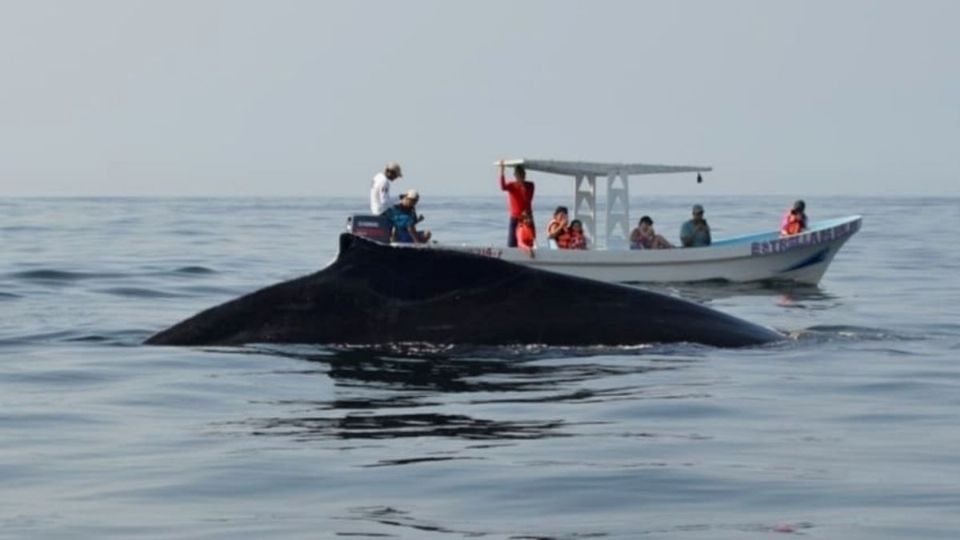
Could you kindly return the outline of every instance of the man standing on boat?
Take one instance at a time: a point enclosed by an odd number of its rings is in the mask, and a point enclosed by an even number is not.
[[[508,247],[517,247],[516,229],[522,214],[526,212],[532,217],[532,203],[535,187],[534,183],[526,180],[524,167],[520,164],[514,166],[514,180],[508,183],[505,178],[505,165],[502,159],[499,164],[500,168],[500,185],[502,190],[508,192],[509,208]]]
[[[707,222],[704,218],[704,208],[699,204],[695,204],[692,209],[692,218],[683,224],[680,232],[682,247],[702,247],[709,246],[712,240],[709,226]]]
[[[390,183],[403,176],[400,166],[397,162],[390,162],[383,171],[374,176],[370,194],[370,203],[371,213],[375,215],[380,215],[392,206],[389,193],[390,189]]]

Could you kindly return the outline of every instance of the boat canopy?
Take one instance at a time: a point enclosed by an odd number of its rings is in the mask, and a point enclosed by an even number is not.
[[[523,165],[526,170],[536,171],[571,176],[609,176],[659,174],[691,172],[707,172],[712,171],[712,167],[679,165],[668,165],[637,163],[615,163],[572,161],[525,159],[504,160],[504,165],[508,166]],[[498,161],[495,165],[499,165]]]
[[[523,165],[526,170],[574,177],[574,219],[579,219],[594,242],[598,241],[597,230],[597,212],[596,181],[597,177],[606,177],[607,183],[604,247],[612,247],[612,242],[627,243],[629,236],[630,219],[629,212],[629,177],[635,175],[683,173],[697,172],[700,181],[699,173],[712,171],[712,167],[681,165],[668,165],[637,163],[614,163],[528,159],[518,159],[504,160],[502,165],[509,166]],[[501,165],[499,160],[495,165]]]

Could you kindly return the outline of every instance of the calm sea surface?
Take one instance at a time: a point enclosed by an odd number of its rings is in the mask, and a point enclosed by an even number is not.
[[[146,337],[198,311],[272,283],[317,270],[332,260],[345,215],[365,207],[365,196],[352,200],[300,199],[0,199],[0,538],[428,538],[543,539],[624,538],[959,538],[960,522],[960,199],[807,198],[811,219],[861,213],[865,224],[839,254],[819,287],[683,286],[655,287],[791,334],[790,342],[772,347],[730,350],[681,345],[605,350],[519,348],[404,352],[298,347],[223,349],[150,347],[139,345]],[[704,203],[716,237],[775,227],[789,199],[760,197],[709,197],[696,201],[650,198],[635,201],[634,214],[653,214],[659,231],[674,240],[692,202]],[[440,241],[501,243],[506,204],[496,197],[422,200],[426,223]],[[543,199],[536,210],[541,227],[558,200]]]

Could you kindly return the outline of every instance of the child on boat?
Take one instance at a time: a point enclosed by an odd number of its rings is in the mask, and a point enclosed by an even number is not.
[[[569,233],[569,237],[567,249],[573,249],[584,250],[588,249],[588,240],[584,233],[581,220],[575,220],[571,222]]]
[[[516,241],[517,247],[526,250],[533,259],[534,251],[536,247],[536,235],[531,214],[525,210],[520,216],[516,229]]]

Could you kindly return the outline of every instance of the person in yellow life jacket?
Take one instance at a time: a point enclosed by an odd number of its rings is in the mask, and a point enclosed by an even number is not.
[[[802,200],[797,200],[792,207],[784,216],[781,222],[780,232],[782,236],[787,236],[797,234],[807,229],[807,217],[805,213],[805,202]]]

